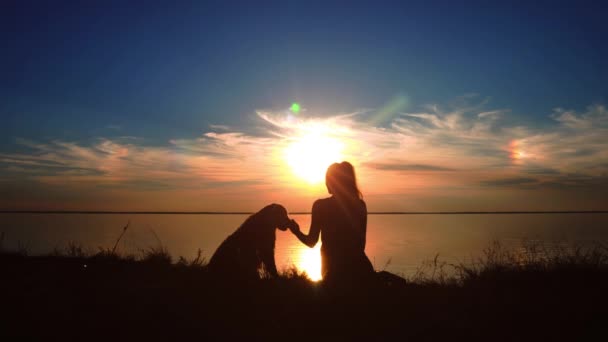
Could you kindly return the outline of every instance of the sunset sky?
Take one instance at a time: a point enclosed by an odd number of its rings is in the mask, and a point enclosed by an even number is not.
[[[371,211],[608,210],[608,31],[605,2],[550,2],[520,6],[426,1],[416,3],[394,2],[246,2],[149,2],[101,1],[95,2],[11,1],[0,4],[0,119],[0,210],[87,210],[254,211],[274,201],[293,211],[309,211],[314,199],[327,196],[322,174],[330,162],[346,160],[354,163],[363,195]],[[300,105],[300,111],[289,109],[294,102]]]

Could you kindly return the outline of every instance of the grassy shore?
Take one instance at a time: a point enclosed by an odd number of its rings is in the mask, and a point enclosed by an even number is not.
[[[28,256],[23,252],[1,251],[0,256],[0,284],[2,318],[0,322],[0,341],[14,341],[29,338],[36,340],[191,340],[198,339],[225,340],[237,338],[304,340],[360,340],[364,339],[517,341],[594,340],[593,336],[605,336],[608,319],[608,254],[605,248],[581,249],[568,248],[545,250],[529,247],[519,251],[509,251],[496,244],[487,249],[484,257],[466,265],[449,265],[435,259],[422,266],[420,272],[408,280],[407,284],[384,283],[367,286],[356,284],[340,290],[329,289],[292,270],[285,271],[279,278],[245,282],[222,281],[206,272],[204,258],[173,260],[163,248],[150,249],[137,256],[120,255],[113,247],[88,256],[78,245],[71,244],[67,249],[44,256]]]

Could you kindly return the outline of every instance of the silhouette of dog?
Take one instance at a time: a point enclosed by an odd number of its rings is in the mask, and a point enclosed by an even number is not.
[[[260,278],[260,271],[274,277],[278,276],[274,255],[276,228],[284,231],[295,222],[289,219],[286,209],[282,206],[277,204],[271,204],[251,216],[232,234],[222,242],[213,255],[208,265],[208,269],[215,274],[237,278]]]

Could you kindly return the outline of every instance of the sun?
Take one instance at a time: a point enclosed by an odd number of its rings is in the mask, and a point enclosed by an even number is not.
[[[321,125],[315,125],[302,130],[302,134],[289,143],[285,150],[285,158],[294,175],[310,184],[318,184],[324,180],[326,170],[328,166],[335,162],[340,162],[342,157],[343,143],[338,139],[331,136],[328,127]]]

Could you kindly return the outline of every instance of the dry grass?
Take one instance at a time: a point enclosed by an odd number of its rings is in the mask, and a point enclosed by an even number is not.
[[[306,274],[293,267],[283,270],[278,278],[247,281],[224,281],[207,272],[201,250],[192,261],[181,257],[175,263],[159,239],[159,244],[136,255],[126,255],[113,248],[101,248],[97,253],[89,253],[73,242],[53,256],[30,257],[13,253],[0,253],[0,292],[7,294],[3,302],[3,311],[12,313],[6,323],[0,321],[0,340],[16,340],[10,337],[27,335],[36,340],[78,340],[94,331],[109,340],[117,336],[140,339],[257,340],[310,339],[319,332],[322,339],[345,340],[390,340],[396,338],[410,340],[505,340],[584,340],[605,330],[604,310],[608,303],[608,252],[605,247],[586,248],[561,246],[545,247],[531,244],[515,250],[506,249],[497,242],[489,246],[482,256],[467,264],[447,264],[438,256],[420,266],[419,272],[406,283],[397,281],[379,283],[372,286],[350,282],[347,288],[332,289],[321,282],[312,282]],[[128,318],[128,323],[113,331],[119,317]],[[303,327],[311,327],[309,333],[293,336]]]
[[[526,242],[522,247],[515,249],[505,248],[499,241],[494,241],[491,245],[484,249],[482,255],[468,262],[450,263],[441,260],[438,254],[431,260],[424,262],[417,270],[415,274],[408,279],[411,283],[420,284],[453,285],[463,285],[468,282],[495,279],[499,279],[507,275],[522,275],[562,272],[577,270],[586,270],[602,272],[608,271],[608,249],[605,245],[599,244],[592,246],[571,246],[560,244],[547,245],[536,242]]]

